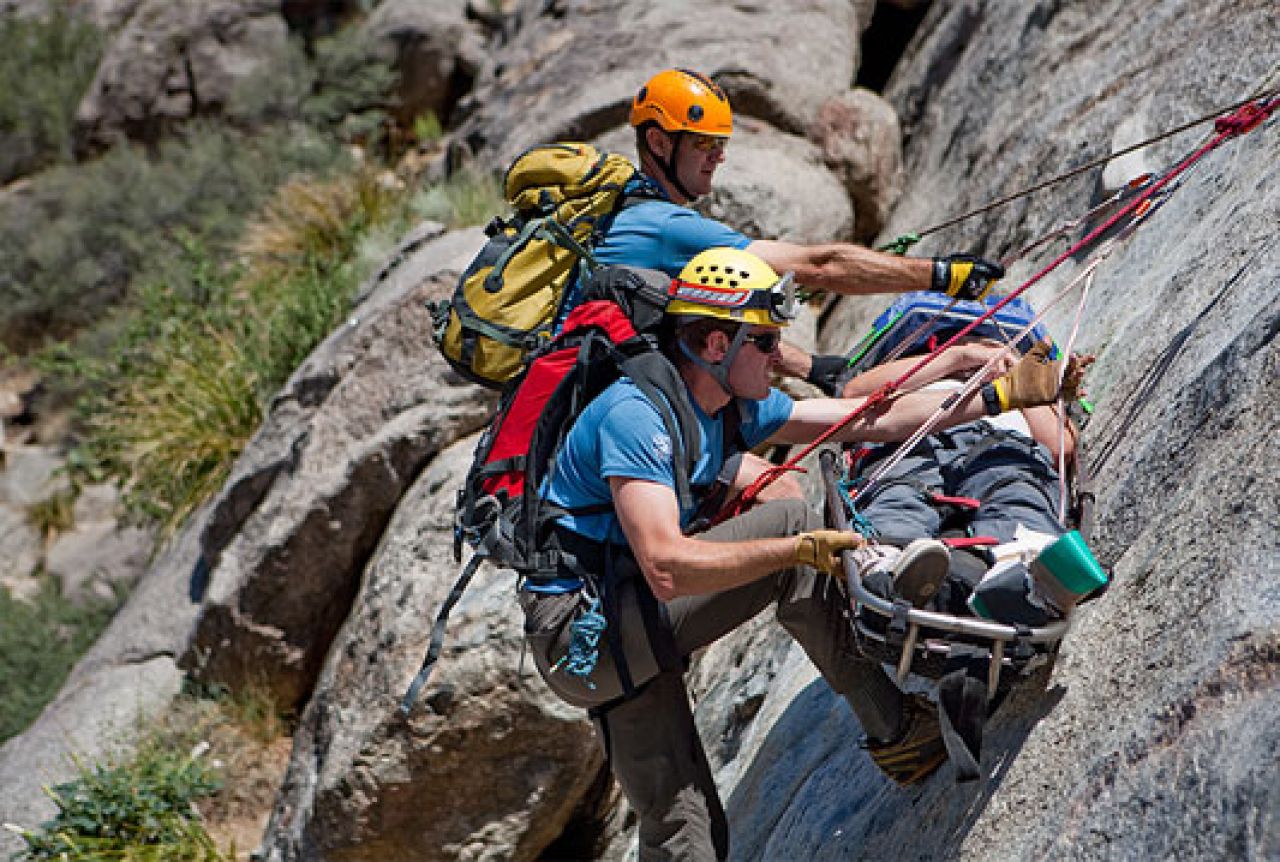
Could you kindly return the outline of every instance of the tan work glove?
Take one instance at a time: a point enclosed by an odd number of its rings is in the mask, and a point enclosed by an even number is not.
[[[817,530],[798,535],[794,558],[796,564],[810,566],[829,575],[843,575],[840,553],[862,547],[865,543],[865,538],[857,533],[828,530]]]
[[[1001,411],[1051,404],[1056,401],[1059,393],[1059,377],[1060,361],[1050,360],[1049,355],[1052,349],[1048,342],[1042,341],[1032,347],[1009,372],[992,381]],[[1084,370],[1092,357],[1082,359],[1073,356],[1070,360],[1067,372],[1062,383],[1062,397],[1068,401],[1076,399]]]

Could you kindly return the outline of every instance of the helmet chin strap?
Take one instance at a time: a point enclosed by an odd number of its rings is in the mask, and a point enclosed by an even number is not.
[[[694,364],[707,372],[724,391],[727,395],[738,398],[729,381],[729,369],[746,339],[748,326],[741,324],[738,329],[730,346],[724,357],[720,361],[712,363],[695,354],[681,339],[677,338],[677,344],[683,355]]]
[[[694,201],[698,196],[691,194],[680,180],[677,173],[676,162],[680,146],[686,135],[682,132],[668,132],[662,131],[671,136],[674,142],[670,154],[670,158],[665,161],[658,156],[648,144],[647,136],[641,136],[646,150],[660,169],[666,181],[688,201]]]

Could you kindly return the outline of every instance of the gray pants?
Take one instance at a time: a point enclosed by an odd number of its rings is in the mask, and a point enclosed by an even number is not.
[[[967,517],[969,535],[994,537],[1000,544],[1014,540],[1017,525],[1056,537],[1065,531],[1057,518],[1058,475],[1046,448],[1021,434],[996,430],[983,423],[969,423],[928,436],[886,475],[859,508],[885,543],[902,546],[916,538],[939,537],[950,525],[944,522],[945,511],[927,500],[926,489],[950,496],[975,498],[982,504]],[[930,607],[948,613],[966,615],[971,613],[965,602],[987,569],[988,559],[980,553],[954,551],[950,572]],[[866,583],[873,592],[890,595],[887,576],[873,574]],[[865,476],[875,471],[874,460],[862,469]],[[882,446],[886,456],[894,447]]]
[[[1057,537],[1065,531],[1057,519],[1058,475],[1045,447],[1019,434],[997,431],[982,423],[969,423],[929,436],[887,474],[860,509],[882,536],[897,543],[939,535],[943,518],[940,509],[930,504],[922,492],[926,488],[951,496],[972,497],[981,501],[981,507],[973,514],[970,525],[973,535],[992,536],[1005,543],[1013,540],[1017,524]],[[875,469],[871,464],[863,472]]]
[[[602,637],[599,661],[588,682],[549,668],[566,652],[571,637],[567,626],[581,599],[579,595],[545,596],[524,592],[521,599],[526,615],[526,634],[536,665],[552,690],[568,702],[585,707],[608,706],[594,715],[612,769],[639,818],[640,860],[710,860],[728,857],[728,825],[694,722],[681,671],[661,669],[647,642],[635,595],[644,577],[629,559],[620,581],[618,624],[628,671],[637,690],[625,700],[612,655]],[[778,621],[798,641],[832,688],[848,701],[868,735],[887,740],[899,733],[903,695],[878,664],[858,655],[845,611],[848,602],[836,581],[805,566],[779,571],[750,584],[714,594],[678,598],[665,604],[677,650],[684,656],[719,639],[772,604]],[[700,538],[723,542],[792,535],[821,526],[818,518],[802,501],[786,500],[763,504],[706,532]]]

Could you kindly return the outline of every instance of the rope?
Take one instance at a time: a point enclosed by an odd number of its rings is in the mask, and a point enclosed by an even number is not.
[[[1272,88],[1231,105],[1214,111],[1140,142],[1106,155],[1098,157],[1049,179],[1012,193],[917,232],[905,234],[878,249],[903,255],[913,245],[924,237],[996,209],[1072,178],[1128,154],[1144,148],[1214,120],[1218,120],[1225,114],[1234,114],[1256,103],[1274,99],[1280,92],[1280,88]],[[1215,130],[1222,132],[1215,122]],[[1255,127],[1256,123],[1244,131]]]
[[[852,502],[854,506],[879,484],[881,478],[895,466],[949,414],[963,401],[975,393],[999,361],[1011,351],[1013,345],[1020,341],[1039,324],[1052,308],[1084,279],[1091,276],[1114,247],[1114,242],[1109,242],[1103,251],[1093,258],[1076,278],[1051,299],[1000,353],[994,356],[980,369],[968,379],[960,389],[950,395],[907,440],[901,443],[890,456],[878,462],[875,470],[859,489]]]
[[[897,392],[904,383],[1009,303],[1038,283],[1064,262],[1092,245],[1132,214],[1147,215],[1152,208],[1149,200],[1205,156],[1229,139],[1256,129],[1280,106],[1280,98],[1272,93],[1268,100],[1247,100],[1236,107],[1232,114],[1219,118],[1215,124],[1215,135],[1141,191],[1078,241],[1029,278],[1025,282],[924,357],[895,380],[885,384],[845,417],[830,427],[785,463],[766,470],[722,511],[716,522],[739,513],[756,500],[761,490],[786,473],[795,471],[804,472],[798,463],[859,417]]]
[[[605,616],[600,612],[600,598],[593,597],[590,606],[576,619],[570,624],[571,640],[566,654],[551,668],[551,673],[562,669],[568,674],[582,679],[589,689],[595,689],[595,684],[589,677],[595,668],[599,657],[599,640],[607,625]]]

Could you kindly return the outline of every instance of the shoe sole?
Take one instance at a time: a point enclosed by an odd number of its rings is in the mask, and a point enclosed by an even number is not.
[[[896,564],[893,584],[895,593],[916,608],[921,608],[934,597],[949,571],[950,555],[946,547],[939,542],[930,541],[918,544],[914,542],[906,547]]]

